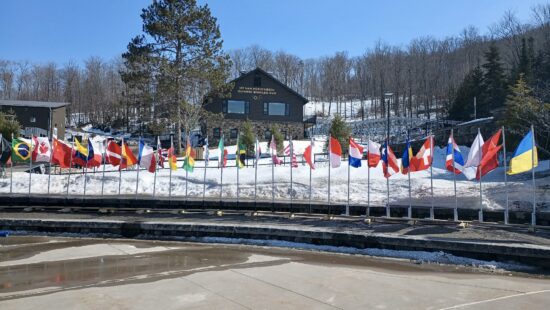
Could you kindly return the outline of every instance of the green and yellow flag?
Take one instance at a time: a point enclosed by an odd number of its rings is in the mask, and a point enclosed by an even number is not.
[[[182,167],[187,171],[192,173],[195,165],[194,155],[195,155],[189,142],[189,138],[188,137],[187,142],[185,152],[184,166]]]
[[[238,139],[237,142],[236,161],[237,165],[239,168],[243,168],[245,166],[246,152],[246,148],[240,141],[240,139]]]
[[[13,139],[12,140],[12,161],[15,162],[29,162],[31,158],[32,149],[30,144],[22,140],[15,138]]]

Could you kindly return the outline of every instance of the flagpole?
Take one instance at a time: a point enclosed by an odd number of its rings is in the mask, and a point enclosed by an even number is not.
[[[369,133],[367,144],[368,144],[367,151],[367,168],[368,172],[367,185],[367,200],[366,217],[369,217],[370,215],[370,170],[371,170],[369,162],[370,152],[370,135]]]
[[[52,159],[54,152],[54,147],[53,138],[52,136],[52,140],[50,152],[50,156],[48,166],[49,166],[48,173],[48,181],[47,194],[49,197],[50,192],[51,176],[51,172],[52,164],[51,166]]]
[[[69,171],[67,181],[66,199],[67,198],[69,197],[69,195],[70,180],[72,165],[73,161],[74,143],[74,138],[73,136],[73,140],[71,148],[70,158]]]
[[[13,153],[13,144],[14,136],[12,132],[11,137],[11,143],[12,151],[11,149],[12,154],[10,154],[11,159],[10,170],[10,195],[14,194],[13,193],[13,167],[14,163],[13,156],[11,156]]]
[[[434,215],[434,200],[433,181],[433,168],[434,148],[433,144],[434,142],[433,135],[430,135],[430,153],[432,160],[431,158],[430,168],[430,172],[431,192],[431,199],[430,218],[432,220],[434,220],[435,216]]]
[[[290,158],[290,166],[289,164],[290,170],[290,206],[292,209],[293,197],[293,147],[292,138],[290,135],[289,140]]]
[[[31,195],[32,177],[32,143],[33,141],[31,137],[31,142],[29,146],[29,186],[28,193],[29,199]]]
[[[387,194],[386,213],[386,217],[391,217],[390,202],[390,193],[389,174],[387,178],[386,176],[387,190]],[[388,165],[387,169],[389,169],[389,138],[387,135],[386,140],[386,151],[385,149],[386,154],[386,158],[388,162],[387,166]]]
[[[479,222],[483,222],[484,221],[483,216],[483,205],[482,186],[482,171],[481,167],[478,167],[479,173],[479,179],[480,199],[480,208],[478,218]],[[483,157],[482,145],[479,143],[481,143],[481,139],[478,139],[479,149],[480,155],[480,162]],[[478,127],[478,135],[480,135],[480,130]]]
[[[104,139],[103,144],[102,161],[103,165],[102,170],[102,179],[101,192],[101,196],[105,195],[104,194],[105,173],[106,159],[106,152],[107,144],[106,146],[107,139]]]
[[[240,158],[239,143],[240,133],[239,131],[237,139],[237,143],[236,147],[237,149],[236,154],[236,158],[235,162],[237,170],[237,188],[236,192],[237,202],[237,208],[239,204],[239,172],[240,168],[239,166]]]
[[[349,216],[350,195],[350,157],[349,146],[348,148],[348,158],[347,177],[347,201],[345,213],[346,216]],[[351,139],[351,136],[348,138]]]
[[[188,168],[186,167],[185,166],[189,164],[189,159],[188,157],[192,154],[187,149],[188,146],[191,147],[189,140],[190,138],[188,134],[187,138],[186,145],[184,166],[185,172],[185,200],[187,204],[188,198]]]
[[[329,130],[328,141],[328,152],[327,156],[328,160],[328,215],[330,216],[331,207],[330,192],[330,187],[331,169],[330,153],[331,155],[331,137],[330,132]]]
[[[218,161],[218,162],[219,167],[221,162],[220,186],[220,205],[222,201],[223,185],[223,172],[224,168],[225,150],[225,146],[224,144],[223,149],[220,150],[220,157]],[[222,135],[222,141],[225,142],[223,133]],[[223,128],[222,131],[223,132]]]
[[[157,171],[159,167],[158,160],[162,156],[161,152],[160,141],[159,137],[157,135],[157,154],[158,158],[154,156],[154,152],[153,155],[155,162],[154,180],[153,187],[153,198],[155,198],[156,192],[156,185]]]
[[[535,151],[536,145],[534,127],[535,126],[531,125],[532,141],[532,148],[531,152],[532,154],[531,158],[532,160],[532,174],[533,194],[533,207],[531,223],[532,227],[536,227],[536,191],[535,170],[535,162],[534,164],[535,156]]]
[[[272,158],[272,178],[271,182],[272,188],[272,211],[273,213],[274,203],[274,169],[275,165],[274,158],[273,156],[277,156],[277,147],[275,142],[274,139],[273,132],[272,134],[272,141],[273,141],[275,145],[275,150],[271,149],[271,144],[270,146]],[[274,151],[274,155],[273,153]]]
[[[119,176],[118,189],[118,193],[119,197],[121,193],[121,179],[122,165],[124,161],[124,155],[123,157],[124,149],[124,139],[122,136],[121,145],[121,157],[119,167]]]
[[[203,206],[204,208],[205,196],[206,178],[207,164],[209,160],[208,137],[207,135],[206,137],[206,141],[205,150],[203,153],[204,166],[203,181],[203,202]]]
[[[452,152],[453,172],[454,191],[455,205],[453,215],[454,221],[458,221],[458,202],[457,195],[456,176],[456,172],[455,157],[454,152],[455,154],[454,146],[455,142],[454,137],[454,130],[455,129],[451,128],[451,136],[452,140],[451,142]]]
[[[259,142],[257,137],[256,135],[255,153],[255,173],[254,192],[254,203],[256,207],[257,201],[257,176],[258,160],[259,158],[257,153],[258,151],[259,146]]]
[[[412,218],[412,204],[411,185],[411,172],[410,163],[411,159],[409,157],[409,165],[407,174],[408,176],[408,186],[409,202],[409,206],[407,211],[408,218]],[[407,139],[408,145],[406,145],[407,149],[407,155],[409,151],[408,149],[410,145],[410,137],[408,129],[407,131]]]
[[[312,195],[312,167],[310,167],[309,176],[309,213],[311,213],[312,209],[312,203],[311,205]],[[311,159],[313,163],[314,166],[315,164],[315,154],[313,150],[313,139],[314,138],[310,137],[310,141],[311,153],[312,158]]]
[[[169,201],[171,200],[172,182],[172,158],[174,155],[173,139],[173,135],[171,133],[170,137],[171,145],[170,147],[171,151],[170,153],[172,154],[168,154],[169,172]],[[177,164],[177,159],[176,161],[176,166]]]
[[[141,145],[141,137],[139,138],[138,147],[138,157],[137,170],[136,181],[135,198],[136,200],[138,197],[138,193],[139,181],[140,167],[140,163],[141,159],[139,156],[139,148]]]
[[[506,146],[505,129],[502,125],[503,151],[504,170],[504,174],[505,192],[506,200],[504,218],[504,223],[507,224],[509,223],[509,197],[507,179],[507,161]]]
[[[89,145],[88,143],[86,147],[88,152],[88,153],[86,156],[86,158],[84,170],[84,186],[82,198],[83,199],[86,194],[87,180],[87,169],[89,154]],[[86,142],[89,143],[89,140]]]

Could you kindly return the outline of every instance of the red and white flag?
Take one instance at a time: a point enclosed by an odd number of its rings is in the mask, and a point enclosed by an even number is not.
[[[122,157],[122,150],[120,146],[114,140],[110,140],[108,143],[106,151],[106,162],[114,166],[116,166],[120,165]]]
[[[337,139],[336,139],[331,136],[330,138],[329,153],[330,160],[330,164],[332,168],[336,168],[340,166],[341,162],[342,150],[340,144]]]
[[[481,177],[486,175],[488,173],[497,168],[499,164],[498,159],[498,153],[502,147],[502,144],[498,145],[502,131],[501,129],[488,140],[486,140],[482,146],[482,158],[478,167],[477,172],[476,179],[479,180],[480,178],[480,174],[481,172]]]
[[[292,151],[291,148],[292,141],[289,141],[289,144],[285,147],[284,152],[284,153],[286,156],[290,156],[291,154],[291,164],[293,168],[299,167],[298,166],[298,164],[296,155],[293,148],[292,147]]]
[[[399,167],[397,159],[392,150],[391,147],[387,146],[387,144],[384,144],[383,148],[382,146],[382,158],[381,156],[383,172],[385,177],[388,178],[393,175],[399,173],[400,170]]]
[[[372,168],[377,167],[381,158],[381,154],[380,152],[381,144],[377,143],[370,140],[368,142],[368,167]]]
[[[269,146],[272,158],[272,160],[273,164],[278,165],[282,164],[282,162],[278,156],[277,155],[277,148],[275,140],[274,135],[272,135],[272,138]]]
[[[155,157],[153,147],[149,146],[142,141],[140,139],[138,160],[140,167],[147,169],[149,172],[154,173],[156,169],[156,159]]]
[[[315,169],[315,167],[313,155],[313,149],[314,143],[312,138],[310,141],[310,145],[306,147],[305,151],[304,149],[303,157],[306,162],[307,162],[311,169]]]
[[[433,136],[429,136],[426,140],[421,148],[416,155],[416,156],[410,159],[410,171],[413,172],[425,170],[429,168],[432,164],[433,158]]]
[[[33,136],[32,139],[33,144],[32,159],[33,162],[50,162],[51,154],[52,154],[51,150],[50,143],[47,137],[39,137]]]

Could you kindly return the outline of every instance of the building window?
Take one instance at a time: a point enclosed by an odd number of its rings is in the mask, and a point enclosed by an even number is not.
[[[230,139],[236,139],[238,136],[238,129],[234,128],[235,129],[231,129],[230,132]]]
[[[289,116],[289,104],[285,103],[275,102],[271,102],[267,103],[264,103],[264,115],[277,116]]]
[[[257,75],[255,76],[254,77],[254,87],[261,87],[262,85],[261,76]]]
[[[267,128],[264,132],[264,139],[268,141],[270,141],[272,137],[271,137],[272,135],[270,130],[268,129]]]
[[[215,139],[219,139],[221,136],[221,132],[220,128],[213,128],[213,136]]]
[[[35,123],[36,121],[36,117],[32,116],[30,119],[31,124],[32,123]]]
[[[224,102],[223,111],[224,113],[233,114],[249,114],[249,103],[245,101],[237,100],[228,100]]]

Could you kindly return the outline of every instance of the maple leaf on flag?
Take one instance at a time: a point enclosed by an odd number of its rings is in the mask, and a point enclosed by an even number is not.
[[[39,151],[41,154],[45,154],[47,153],[49,149],[45,142],[42,142],[39,147]]]

